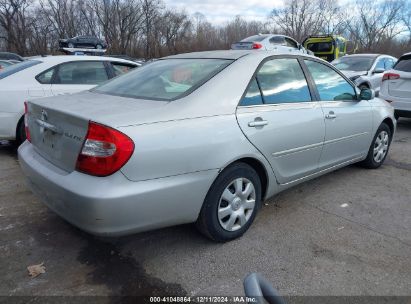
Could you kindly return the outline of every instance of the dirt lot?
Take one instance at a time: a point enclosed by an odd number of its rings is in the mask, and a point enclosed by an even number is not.
[[[401,119],[385,166],[375,171],[351,166],[298,186],[270,200],[261,211],[249,232],[240,239],[226,244],[215,244],[200,236],[191,224],[115,239],[95,238],[71,226],[43,206],[26,188],[18,163],[15,150],[11,146],[3,144],[0,149],[0,295],[158,295],[243,295],[242,280],[248,272],[259,272],[266,276],[283,295],[382,295],[411,296],[411,120]],[[28,277],[26,266],[42,262],[46,265],[46,273],[32,279]]]

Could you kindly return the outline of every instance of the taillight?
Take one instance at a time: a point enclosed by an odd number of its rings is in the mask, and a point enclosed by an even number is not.
[[[31,142],[31,138],[29,129],[28,124],[28,114],[29,116],[28,110],[28,106],[27,102],[24,102],[24,110],[25,108],[24,121],[25,127],[26,139],[30,142]]]
[[[119,131],[104,125],[103,125],[90,121],[88,127],[88,131],[87,136],[77,160],[76,169],[84,173],[96,176],[108,176],[118,171],[130,158],[134,150],[134,142],[126,135]]]
[[[392,80],[399,79],[400,77],[400,75],[395,73],[385,73],[383,76],[382,81],[388,80]]]
[[[258,43],[253,43],[253,47],[251,48],[255,49],[259,49],[263,47],[262,44]]]

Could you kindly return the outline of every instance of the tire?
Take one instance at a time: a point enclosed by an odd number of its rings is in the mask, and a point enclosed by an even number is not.
[[[239,162],[232,165],[223,170],[211,186],[208,192],[196,223],[198,230],[207,237],[218,242],[225,242],[233,240],[243,235],[251,225],[261,205],[261,182],[259,177],[255,170],[250,166],[244,163]],[[254,206],[252,202],[254,199]]]
[[[103,49],[102,45],[98,44],[96,45],[96,49],[100,49],[99,50]]]
[[[358,86],[360,90],[365,89],[369,89],[369,86],[366,84],[362,84]]]
[[[363,167],[371,169],[375,169],[380,167],[384,162],[388,153],[392,138],[391,130],[387,124],[382,123],[378,129],[374,137],[368,152],[367,158],[360,163]]]
[[[68,45],[68,48],[74,48],[75,47],[73,43],[68,43],[67,47]]]
[[[16,146],[20,146],[26,139],[26,135],[24,122],[24,118],[21,118],[19,121],[16,131],[16,138],[15,142]]]

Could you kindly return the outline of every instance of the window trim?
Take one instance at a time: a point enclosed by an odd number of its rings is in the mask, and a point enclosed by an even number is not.
[[[66,84],[56,83],[56,75],[58,74],[60,66],[66,64],[70,63],[83,62],[102,62],[105,69],[107,77],[106,81],[112,79],[111,75],[109,72],[107,64],[108,61],[96,60],[70,60],[72,61],[68,61],[60,63],[49,68],[41,72],[35,76],[36,81],[40,83],[41,84],[48,85],[47,83],[41,83],[38,79],[38,77],[44,73],[50,71],[48,70],[56,69],[55,73],[53,73],[53,77],[51,78],[51,82],[49,85],[84,85],[82,84]],[[86,85],[91,85],[89,84],[83,84]]]
[[[347,77],[340,71],[333,66],[327,62],[310,57],[302,57],[303,64],[310,76],[309,76],[312,80],[312,84],[313,84],[316,95],[316,101],[321,102],[333,103],[342,102],[355,102],[360,101],[359,96],[357,92],[356,85]],[[322,101],[316,84],[315,83],[314,79],[311,74],[307,66],[304,61],[306,60],[313,61],[326,66],[332,69],[350,84],[353,89],[355,93],[355,99],[351,100],[326,101]]]
[[[273,106],[278,106],[288,104],[288,105],[299,104],[306,104],[314,102],[317,102],[314,88],[307,77],[306,71],[301,63],[300,58],[312,58],[310,57],[304,57],[300,55],[286,55],[273,55],[265,58],[260,62],[249,81],[237,105],[237,108],[242,107],[250,107]],[[288,102],[276,103],[265,103],[264,95],[262,93],[261,87],[257,78],[257,74],[260,69],[266,62],[275,59],[296,59],[300,66],[307,83],[311,99],[311,101],[292,102],[292,103]],[[258,81],[257,82],[263,102],[263,104],[257,105],[240,105],[243,99],[247,93],[250,86],[254,78]]]

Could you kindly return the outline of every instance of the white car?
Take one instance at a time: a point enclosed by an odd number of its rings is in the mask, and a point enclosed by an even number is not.
[[[48,57],[41,57],[25,61],[11,66],[0,72],[0,140],[15,140],[19,143],[25,140],[25,132],[23,119],[24,111],[24,101],[50,96],[75,93],[81,91],[88,90],[105,81],[140,65],[131,61],[109,57],[89,56],[50,56]]]
[[[389,55],[379,54],[355,54],[353,55],[347,55],[333,61],[331,63],[335,66],[361,89],[366,88],[373,89],[377,95],[379,94],[382,77],[384,72],[391,69],[398,59]]]
[[[312,52],[305,49],[302,45],[292,38],[284,35],[276,34],[259,34],[257,35],[251,36],[244,39],[231,45],[231,49],[236,50],[249,50],[253,49],[256,50],[273,50],[281,52],[286,52],[288,51],[293,53],[296,52],[306,54],[312,54]]]
[[[380,97],[390,102],[395,110],[395,115],[397,119],[400,117],[411,117],[411,53],[407,53],[400,57],[400,58],[393,68],[385,73],[382,79],[381,89],[380,93]]]

